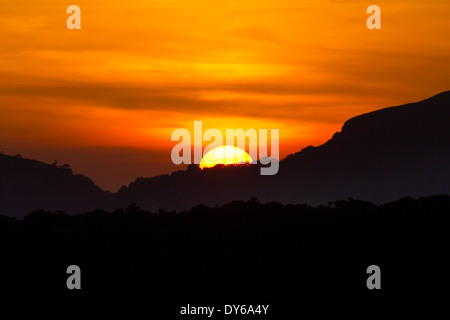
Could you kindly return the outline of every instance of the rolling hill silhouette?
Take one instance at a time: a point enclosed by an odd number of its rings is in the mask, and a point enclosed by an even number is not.
[[[62,210],[68,213],[76,213],[94,209],[102,206],[106,206],[112,195],[108,192],[104,192],[87,177],[82,175],[74,175],[71,170],[67,165],[59,166],[46,164],[35,160],[25,159],[19,156],[11,156],[0,154],[0,214],[20,217],[36,209],[44,209],[53,211]]]
[[[133,202],[146,210],[158,209],[179,210],[188,209],[198,204],[219,205],[235,200],[247,200],[254,197],[262,201],[279,201],[283,203],[306,203],[314,205],[350,197],[380,203],[391,201],[407,196],[415,197],[450,193],[450,90],[420,102],[382,109],[355,117],[347,121],[340,132],[333,135],[332,139],[319,147],[308,147],[281,160],[278,174],[271,176],[260,176],[259,165],[217,167],[201,170],[193,164],[187,170],[149,178],[139,178],[127,187],[122,187],[115,195],[103,191],[87,178],[80,175],[73,175],[70,171],[36,161],[0,155],[0,214],[22,216],[34,209],[61,210],[71,213],[87,211],[96,208],[108,209],[127,206]]]

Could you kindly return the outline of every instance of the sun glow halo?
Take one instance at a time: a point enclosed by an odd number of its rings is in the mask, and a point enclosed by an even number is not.
[[[249,163],[253,161],[253,160],[247,152],[241,149],[234,146],[221,146],[213,149],[207,152],[204,156],[200,164],[200,169],[212,167],[218,164],[230,165],[231,164]]]

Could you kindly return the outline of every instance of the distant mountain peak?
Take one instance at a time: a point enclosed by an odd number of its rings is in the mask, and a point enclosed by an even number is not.
[[[446,103],[450,103],[450,89],[449,91],[445,91],[435,95],[431,97],[424,100],[422,101],[438,101]],[[450,105],[449,106],[450,108]]]
[[[392,126],[405,127],[409,127],[408,123],[414,122],[419,127],[423,127],[425,122],[434,122],[435,126],[443,126],[443,121],[448,122],[450,115],[450,91],[446,91],[418,102],[384,108],[359,115],[352,118],[346,121],[343,126],[341,132],[345,133],[357,131],[368,131],[363,129],[370,127],[371,130],[375,130],[374,134],[381,130],[385,130]]]

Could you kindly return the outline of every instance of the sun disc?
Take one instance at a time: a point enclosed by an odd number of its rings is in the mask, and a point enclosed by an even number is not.
[[[241,149],[234,146],[225,146],[227,145],[213,148],[205,154],[200,164],[200,168],[205,168],[212,167],[218,164],[230,165],[231,164],[249,163],[253,161],[249,154],[245,151]]]

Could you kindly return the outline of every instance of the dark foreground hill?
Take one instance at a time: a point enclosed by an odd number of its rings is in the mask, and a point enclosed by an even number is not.
[[[74,175],[68,166],[61,166],[51,165],[34,160],[26,159],[19,156],[11,156],[0,154],[0,214],[16,216],[20,217],[36,209],[57,210],[63,210],[69,213],[83,212],[105,206],[111,201],[109,192],[104,192],[87,177],[82,175]]]
[[[192,304],[198,299],[251,302],[257,299],[340,298],[450,298],[448,271],[450,267],[448,256],[450,213],[450,196],[436,196],[417,200],[407,198],[381,206],[355,200],[339,201],[327,206],[315,208],[303,205],[262,204],[255,201],[230,203],[217,209],[200,206],[179,214],[163,211],[156,214],[142,211],[135,206],[113,212],[97,211],[75,216],[37,211],[20,220],[0,216],[0,242],[2,246],[0,270],[0,298],[126,298],[181,299]],[[81,291],[68,291],[66,270],[71,264],[81,267]],[[381,268],[381,290],[369,290],[365,284],[368,278],[367,269],[372,264]],[[178,310],[166,309],[167,315]]]
[[[199,204],[219,205],[235,200],[247,200],[254,197],[262,201],[279,201],[283,203],[306,203],[314,205],[351,197],[380,204],[407,196],[416,197],[438,194],[450,194],[450,90],[420,102],[380,110],[358,116],[347,121],[340,132],[335,134],[329,141],[320,146],[307,148],[282,160],[278,174],[271,176],[261,176],[259,165],[219,167],[201,170],[193,164],[187,170],[150,178],[139,178],[127,187],[123,187],[115,194],[104,192],[84,176],[74,175],[66,168],[60,168],[35,161],[8,156],[0,155],[0,213],[15,216],[23,216],[34,209],[61,210],[70,213],[82,212],[96,208],[109,209],[128,206],[132,201],[146,210],[156,209],[185,210]]]

